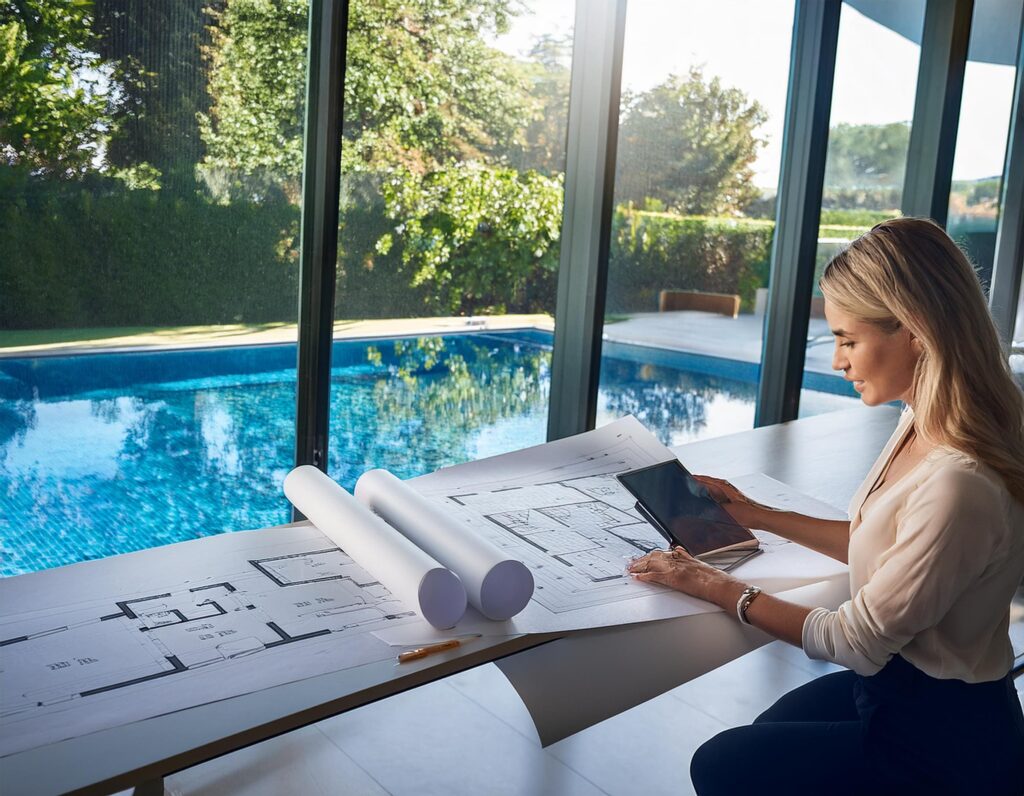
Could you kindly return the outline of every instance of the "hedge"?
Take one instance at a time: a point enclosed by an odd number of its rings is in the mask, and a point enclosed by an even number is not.
[[[757,288],[768,286],[774,222],[766,219],[715,218],[643,211],[620,206],[614,216],[609,267],[607,309],[609,313],[627,313],[657,310],[658,291],[665,288],[739,294],[743,311],[752,311]],[[868,227],[848,225],[820,226],[819,236],[824,239],[851,240]],[[828,244],[819,246],[816,266],[819,275],[837,247]]]
[[[0,170],[0,328],[60,328],[135,325],[181,325],[294,320],[297,312],[297,264],[293,241],[298,229],[299,210],[288,204],[216,204],[200,196],[176,197],[159,191],[127,190],[113,179],[82,182],[36,181],[13,169]]]
[[[129,190],[116,180],[97,177],[80,182],[41,180],[12,169],[0,168],[0,329],[39,329],[114,326],[166,326],[293,321],[297,313],[299,209],[285,201],[217,203],[200,195],[176,196],[161,191]],[[656,310],[658,290],[671,288],[740,294],[745,311],[752,308],[756,289],[767,284],[774,224],[771,220],[691,217],[619,207],[614,214],[609,266],[607,312],[624,313]],[[344,318],[411,317],[424,314],[426,284],[412,289],[397,246],[385,256],[374,252],[374,242],[394,225],[384,217],[383,208],[366,202],[345,213],[340,238],[337,315]],[[523,305],[506,304],[506,312],[551,310],[558,275],[547,270],[533,278]],[[851,239],[865,228],[852,225],[821,227],[822,238]],[[819,270],[833,248],[819,247]],[[482,305],[468,310],[480,314],[497,309]]]

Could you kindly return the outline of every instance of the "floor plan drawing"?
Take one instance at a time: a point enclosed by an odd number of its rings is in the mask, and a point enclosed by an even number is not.
[[[277,546],[278,554],[250,556],[244,547],[234,551],[217,577],[175,582],[169,578],[148,592],[94,596],[71,605],[5,616],[0,625],[0,756],[20,750],[26,737],[43,728],[52,735],[64,723],[86,729],[92,725],[87,714],[118,703],[135,719],[202,703],[204,690],[221,698],[265,686],[393,656],[391,648],[369,636],[370,632],[416,621],[416,615],[396,600],[384,587],[340,550],[321,537]],[[300,536],[319,535],[314,528],[290,529]],[[264,659],[281,659],[286,647],[287,666]],[[146,702],[141,714],[129,706]]]
[[[533,631],[578,629],[691,614],[711,610],[708,605],[665,588],[632,580],[625,570],[631,559],[667,545],[662,535],[635,511],[635,498],[614,478],[617,473],[670,460],[675,456],[632,416],[587,434],[428,474],[410,482],[420,493],[440,503],[501,548],[506,549],[530,568],[536,584],[530,607],[514,621],[518,630]],[[742,575],[767,588],[789,588],[844,574],[843,564],[770,534],[758,532],[766,555],[757,556],[741,565]],[[765,476],[749,476],[741,482],[754,498],[827,517],[842,516],[838,511]]]
[[[664,546],[664,541],[651,525],[632,509],[621,508],[629,496],[614,478],[614,473],[604,473],[559,482],[485,492],[450,495],[448,499],[493,525],[493,535],[505,535],[506,547],[515,547],[517,556],[533,570],[536,586],[533,599],[555,614],[641,595],[633,588],[625,569],[630,559]]]

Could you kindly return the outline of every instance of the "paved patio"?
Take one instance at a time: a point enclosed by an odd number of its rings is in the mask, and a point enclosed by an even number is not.
[[[255,326],[235,325],[178,327],[137,334],[107,336],[79,341],[3,347],[0,334],[0,357],[69,354],[104,351],[122,351],[161,348],[173,349],[290,343],[297,342],[297,324],[273,323]],[[458,332],[534,328],[550,331],[555,327],[551,316],[543,314],[359,320],[355,321],[337,320],[334,325],[334,339],[365,339],[447,334]]]
[[[742,314],[735,318],[699,311],[678,311],[661,313],[639,313],[605,326],[604,338],[609,341],[684,352],[755,364],[760,361],[764,317],[759,314]],[[158,348],[174,349],[288,343],[297,340],[297,326],[293,324],[268,324],[260,327],[237,325],[182,327],[124,336],[111,336],[90,340],[0,348],[0,357],[73,354],[102,351],[144,350]],[[520,329],[555,330],[554,318],[546,314],[390,319],[335,322],[334,336],[335,340],[400,337]],[[811,318],[807,368],[819,373],[831,374],[831,337],[824,319]]]
[[[760,363],[764,317],[759,314],[742,314],[734,318],[711,313],[691,311],[658,313],[636,313],[627,320],[604,326],[604,338],[611,341],[680,351],[751,363]],[[825,319],[811,318],[808,335],[811,341],[807,347],[806,369],[825,374],[834,374],[831,364],[833,350],[831,334]]]

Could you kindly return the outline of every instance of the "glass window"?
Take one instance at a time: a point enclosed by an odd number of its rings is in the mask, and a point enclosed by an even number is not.
[[[149,3],[142,0],[28,0],[5,4],[0,29],[9,48],[0,69],[5,87],[0,102],[0,402],[0,575],[15,574],[224,531],[280,523],[291,517],[279,483],[294,456],[297,275],[307,18],[306,2]]]
[[[759,3],[697,0],[669,4],[643,0],[629,3],[626,25],[612,233],[599,393],[598,425],[631,411],[669,445],[737,431],[753,426],[788,77],[794,7],[792,0]]]
[[[1002,180],[1016,73],[1015,59],[1021,21],[1022,4],[1009,4],[1005,9],[979,3],[974,8],[968,56],[965,74],[949,204],[947,231],[963,247],[977,267],[981,280],[987,285],[991,280],[1002,189]],[[1006,18],[1010,5],[1018,6]]]
[[[367,467],[386,467],[405,478],[464,460],[545,441],[549,375],[559,252],[574,3],[533,1],[521,5],[449,3],[404,5],[360,3],[351,6],[348,35],[335,341],[332,366],[330,473],[348,488]]]
[[[924,2],[903,2],[898,8],[865,3],[842,3],[815,276],[799,415],[804,417],[859,405],[859,398],[851,385],[832,369],[833,339],[823,314],[823,300],[816,283],[829,259],[850,241],[880,221],[899,216],[918,73]],[[854,7],[864,5],[863,12]]]

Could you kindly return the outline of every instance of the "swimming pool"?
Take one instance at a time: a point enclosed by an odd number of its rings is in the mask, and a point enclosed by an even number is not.
[[[228,531],[278,524],[291,519],[280,485],[294,458],[295,345],[264,346],[0,359],[0,575],[6,576]],[[552,334],[533,330],[405,339],[336,341],[332,353],[329,473],[348,489],[365,469],[384,466],[403,478],[545,441]],[[632,412],[668,445],[752,427],[757,366],[632,346],[606,346],[599,397],[599,424]],[[823,408],[845,399],[820,393]]]

